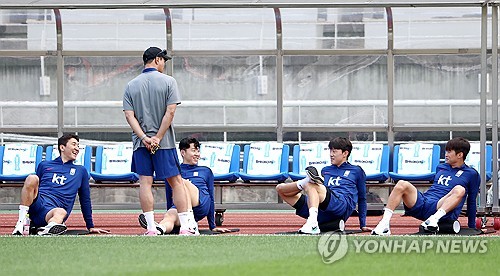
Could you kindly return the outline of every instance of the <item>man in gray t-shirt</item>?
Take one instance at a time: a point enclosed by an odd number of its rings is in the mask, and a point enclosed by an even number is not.
[[[141,74],[129,82],[126,87],[123,99],[123,108],[127,122],[133,130],[132,137],[134,148],[132,163],[132,171],[139,174],[140,190],[139,196],[142,210],[147,222],[148,230],[144,235],[152,235],[163,234],[161,228],[157,228],[154,219],[154,198],[151,190],[154,176],[159,179],[164,179],[171,186],[173,193],[173,200],[178,210],[181,227],[180,234],[189,235],[199,234],[197,225],[193,215],[192,208],[189,204],[181,175],[175,144],[175,137],[172,123],[177,106],[180,102],[180,97],[176,81],[173,77],[163,74],[165,64],[170,58],[165,50],[155,47],[150,47],[143,53],[144,69]]]

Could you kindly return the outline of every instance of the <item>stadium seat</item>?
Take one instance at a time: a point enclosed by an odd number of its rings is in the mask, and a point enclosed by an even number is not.
[[[381,144],[353,144],[353,149],[349,157],[349,162],[354,165],[358,165],[362,167],[366,175],[366,181],[370,181],[385,182],[389,177],[389,146]]]
[[[469,152],[466,158],[465,163],[469,166],[475,169],[479,172],[480,172],[480,143],[472,143],[471,141],[471,147]],[[487,181],[491,180],[492,176],[492,147],[491,145],[487,145],[485,146],[486,152],[486,169],[485,173],[486,177],[486,181]]]
[[[121,182],[125,181],[134,182],[138,181],[138,175],[132,172],[131,171],[131,164],[133,151],[133,147],[131,143],[122,143],[111,145],[99,146],[96,148],[95,165],[95,170],[90,173],[96,183],[105,182]]]
[[[389,172],[389,175],[394,182],[401,180],[429,182],[433,181],[439,161],[440,155],[440,146],[436,145],[420,143],[410,143],[406,144],[396,145],[394,149],[393,168],[393,172]]]
[[[220,182],[222,181],[235,182],[239,178],[240,162],[240,146],[232,143],[202,143],[200,147],[200,159],[197,165],[209,167],[212,171],[214,175],[214,181]]]
[[[244,149],[243,172],[239,174],[241,179],[245,182],[258,181],[276,181],[279,183],[284,182],[288,177],[288,168],[289,146],[285,144],[273,142],[259,142],[246,145],[245,144]]]
[[[36,168],[42,159],[43,149],[40,145],[33,144],[14,143],[16,144],[7,144],[4,146],[0,146],[0,160],[3,160],[0,164],[0,181],[24,181],[28,175],[36,173]]]
[[[305,168],[309,166],[314,166],[320,173],[322,168],[331,164],[330,157],[330,151],[328,147],[328,142],[320,142],[316,143],[304,143],[293,146],[293,154],[292,172],[289,173],[289,177],[294,181],[295,181],[305,178]]]
[[[79,152],[77,157],[73,163],[76,165],[80,165],[84,166],[87,170],[89,174],[90,179],[92,147],[88,146],[80,145],[79,148]],[[45,152],[45,160],[53,160],[58,157],[60,156],[59,152],[57,148],[57,145],[51,145],[46,147]]]

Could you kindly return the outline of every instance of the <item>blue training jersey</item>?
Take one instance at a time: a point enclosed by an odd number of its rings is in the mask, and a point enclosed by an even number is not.
[[[204,195],[205,196],[209,196],[210,200],[210,208],[208,212],[207,219],[210,230],[216,228],[215,221],[215,211],[214,188],[214,176],[210,168],[203,166],[185,164],[181,164],[181,174],[182,178],[190,180],[194,185],[198,188],[200,197]],[[167,184],[166,187],[167,209],[169,209],[173,206],[172,191],[171,187]]]
[[[38,193],[58,207],[66,210],[67,214],[66,218],[69,216],[73,208],[77,193],[78,194],[81,207],[82,214],[86,223],[87,228],[94,228],[92,217],[92,213],[88,173],[85,167],[73,164],[73,161],[63,162],[60,156],[54,160],[41,162],[37,168],[36,173],[40,180]]]
[[[333,191],[336,195],[340,195],[344,197],[348,205],[354,210],[357,203],[358,205],[360,227],[366,227],[366,221],[367,206],[366,199],[366,174],[360,166],[350,164],[349,162],[345,162],[339,166],[332,165],[324,167],[321,172],[324,178],[324,185],[329,189]]]
[[[457,168],[452,168],[449,164],[443,163],[445,164],[439,164],[436,171],[437,172],[432,186],[424,193],[425,197],[429,199],[438,201],[452,190],[455,186],[460,185],[464,187],[466,191],[466,196],[464,196],[458,206],[444,217],[449,218],[454,220],[458,218],[467,197],[468,228],[475,228],[476,206],[476,199],[479,189],[480,181],[480,175],[475,169],[471,168],[465,164]]]

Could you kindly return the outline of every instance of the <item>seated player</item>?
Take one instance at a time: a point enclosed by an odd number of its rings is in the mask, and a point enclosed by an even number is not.
[[[197,165],[200,157],[200,142],[195,138],[189,137],[181,140],[179,144],[180,153],[183,158],[183,162],[181,165],[181,174],[188,196],[188,211],[193,212],[196,222],[206,217],[209,225],[210,230],[223,233],[231,230],[224,228],[216,227],[215,222],[214,180],[213,172],[207,167]],[[167,211],[164,216],[164,218],[160,223],[156,223],[158,234],[166,234],[175,232],[174,228],[180,227],[179,215],[172,199],[172,191],[169,185],[166,186],[167,196]],[[147,228],[147,223],[142,213],[139,217],[139,221],[142,227]],[[199,231],[196,227],[196,234],[199,235]]]
[[[320,234],[319,224],[330,222],[337,219],[347,220],[353,212],[358,204],[360,228],[364,231],[371,231],[366,225],[366,214],[367,210],[366,197],[366,176],[362,168],[356,165],[352,165],[347,161],[352,150],[352,143],[346,138],[338,137],[329,142],[331,165],[324,167],[321,171],[322,178],[318,173],[316,169],[311,166],[306,169],[307,174],[305,178],[295,182],[278,184],[276,189],[280,197],[287,203],[296,209],[296,214],[307,219],[306,223],[299,229],[299,233],[312,234]],[[305,195],[301,193],[304,191]]]
[[[58,139],[58,149],[61,156],[51,161],[44,161],[39,164],[36,171],[36,175],[29,175],[25,181],[21,193],[21,202],[19,206],[19,218],[12,235],[23,235],[23,225],[28,213],[31,221],[31,225],[37,227],[39,235],[59,235],[64,233],[68,229],[64,223],[71,212],[78,192],[82,213],[87,227],[90,233],[109,233],[109,231],[95,228],[93,223],[88,172],[84,166],[72,164],[79,152],[79,136],[72,134],[66,134]]]
[[[422,226],[426,231],[435,232],[439,231],[438,223],[440,219],[456,220],[459,216],[465,201],[467,197],[468,219],[468,228],[475,228],[476,204],[476,198],[478,193],[480,181],[480,176],[476,170],[467,166],[464,162],[470,150],[470,145],[468,141],[461,137],[457,137],[448,141],[445,148],[445,163],[438,165],[436,175],[432,186],[424,193],[417,190],[417,188],[407,181],[401,180],[396,184],[390,195],[381,220],[371,233],[375,235],[390,235],[390,220],[396,207],[403,201],[405,212],[408,215],[423,220]]]

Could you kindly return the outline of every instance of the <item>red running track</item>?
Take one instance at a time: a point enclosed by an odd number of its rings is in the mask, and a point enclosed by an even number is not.
[[[299,229],[305,221],[291,212],[264,212],[260,213],[256,212],[231,212],[229,211],[225,213],[223,227],[228,228],[239,228],[240,232],[231,234],[274,234],[278,232],[284,232],[295,231]],[[112,234],[138,235],[144,233],[138,222],[137,217],[139,213],[96,213],[93,215],[95,227],[110,230]],[[391,221],[391,230],[392,234],[399,235],[410,234],[418,232],[420,221],[411,217],[403,216],[395,214]],[[11,234],[17,219],[18,214],[0,214],[0,235]],[[66,224],[68,228],[76,230],[85,229],[85,224],[81,215],[77,213],[71,215]],[[359,222],[357,217],[351,217],[346,223],[346,229],[351,230],[355,230],[359,229]],[[381,218],[381,216],[369,216],[367,219],[367,226],[373,228]],[[208,229],[207,219],[203,219],[199,224],[200,229]],[[461,217],[459,220],[463,228],[467,226],[467,217]],[[156,221],[160,221],[163,215],[156,212],[155,217]],[[488,235],[500,235],[500,230],[495,233]]]

